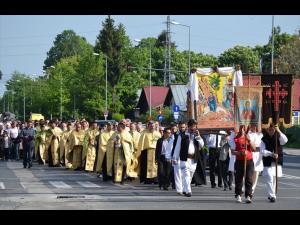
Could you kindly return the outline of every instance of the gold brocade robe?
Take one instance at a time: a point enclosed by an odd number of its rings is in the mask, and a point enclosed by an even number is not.
[[[46,142],[46,132],[48,131],[39,131],[37,134],[36,138],[37,148],[37,153],[41,159],[44,165],[45,165],[47,160],[48,160],[48,154]]]
[[[64,163],[67,168],[72,168],[72,163],[71,165],[72,157],[70,157],[69,143],[68,139],[72,131],[73,130],[65,130],[62,134],[59,145],[60,153],[60,161],[63,161],[63,155],[65,159]]]
[[[132,176],[130,177],[137,177],[140,173],[139,168],[139,164],[140,164],[139,160],[136,156],[137,151],[138,147],[139,140],[141,135],[140,133],[136,131],[132,132],[130,130],[130,133],[133,139],[134,152],[133,157],[133,163],[131,167],[131,174]]]
[[[69,138],[70,155],[71,153],[72,155],[72,168],[75,169],[76,169],[82,165],[82,158],[83,144],[85,133],[85,131],[83,130],[78,130],[80,131],[73,130],[70,135]]]
[[[136,153],[136,158],[140,158],[142,150],[143,151],[147,151],[147,169],[146,178],[153,178],[157,177],[157,165],[155,162],[155,152],[157,140],[161,137],[161,134],[158,132],[154,130],[155,131],[151,132],[147,129],[145,129],[142,133],[139,140],[138,149]]]
[[[93,130],[89,130],[87,134],[87,142],[86,159],[85,170],[89,171],[93,171],[95,162],[96,154],[96,136],[99,135],[99,130],[97,129]]]
[[[112,167],[114,167],[114,178],[115,182],[121,182],[122,178],[122,173],[125,172],[127,176],[131,176],[130,172],[132,163],[133,152],[134,152],[132,136],[130,135],[128,131],[125,130],[120,133],[119,132],[115,132],[108,141],[106,155],[107,153],[107,174],[110,175],[112,174]],[[123,166],[126,165],[126,171],[123,171]]]
[[[102,173],[102,167],[104,156],[106,152],[106,146],[108,141],[115,131],[103,131],[105,132],[101,132],[99,136],[98,149],[98,154],[96,172]]]
[[[51,128],[47,131],[48,133],[47,137],[49,146],[48,148],[51,152],[52,160],[53,165],[55,166],[59,165],[59,144],[62,132],[60,128],[56,127],[53,129]]]

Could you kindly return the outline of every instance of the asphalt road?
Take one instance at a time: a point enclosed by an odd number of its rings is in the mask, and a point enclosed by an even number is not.
[[[82,210],[89,209],[123,209],[121,210],[165,209],[188,210],[193,209],[197,210],[214,209],[228,210],[233,209],[243,210],[274,209],[288,210],[293,209],[300,210],[300,155],[284,155],[284,177],[279,178],[279,189],[276,203],[269,203],[267,199],[264,177],[259,177],[259,181],[252,204],[240,203],[236,203],[234,197],[234,191],[224,191],[220,188],[214,189],[210,188],[209,177],[207,177],[208,185],[193,187],[193,197],[177,196],[175,190],[164,191],[159,189],[156,185],[145,185],[141,184],[137,181],[123,185],[115,184],[111,182],[103,182],[93,173],[89,173],[82,171],[73,171],[62,168],[51,168],[35,164],[31,169],[24,169],[21,162],[8,162],[0,161],[0,210],[9,210],[13,209],[22,210],[32,209],[37,210],[43,209],[48,210],[57,209],[61,210],[68,209]]]

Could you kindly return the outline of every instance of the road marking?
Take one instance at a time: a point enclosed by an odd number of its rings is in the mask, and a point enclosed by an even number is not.
[[[3,182],[0,182],[0,189],[5,189],[5,186]]]
[[[279,183],[286,185],[287,185],[300,188],[300,186],[294,183],[287,183],[279,181]]]
[[[77,181],[78,184],[84,187],[89,188],[99,188],[102,187],[98,185],[88,181],[85,182]]]
[[[72,187],[61,181],[49,181],[49,183],[53,186],[57,188],[61,188],[65,189],[72,188]]]
[[[300,179],[300,177],[292,175],[284,174],[283,173],[283,178],[292,179]]]
[[[24,183],[20,182],[20,185],[24,188],[22,189],[26,189],[26,185],[25,187]]]

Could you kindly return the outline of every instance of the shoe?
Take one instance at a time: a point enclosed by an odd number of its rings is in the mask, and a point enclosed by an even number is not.
[[[26,168],[28,166],[23,166],[23,168]]]
[[[246,201],[246,203],[252,203],[252,200],[250,196],[247,196]]]
[[[236,198],[236,202],[241,203],[242,201],[241,196],[239,194]]]
[[[229,186],[229,190],[232,190],[232,188],[233,187]]]
[[[268,197],[269,201],[273,203],[277,201],[276,200],[274,197]]]
[[[223,191],[227,191],[227,188],[224,188]]]
[[[163,187],[163,191],[164,190],[168,191],[168,187]]]
[[[219,185],[217,186],[221,188],[224,186],[221,184]]]
[[[212,188],[216,188],[216,184],[212,184],[211,187]]]
[[[182,192],[184,196],[185,194],[186,196],[186,192]]]
[[[193,195],[190,193],[186,193],[185,196],[187,197],[191,197]]]
[[[183,196],[185,195],[181,192],[177,192],[178,195]]]

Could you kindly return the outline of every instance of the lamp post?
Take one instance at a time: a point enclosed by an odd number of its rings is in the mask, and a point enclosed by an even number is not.
[[[274,54],[274,14],[272,17],[272,44],[271,59],[271,74],[273,74],[273,68]]]
[[[62,121],[62,75],[60,71],[60,121]],[[55,69],[55,66],[52,65],[49,67]]]
[[[150,119],[152,116],[151,102],[152,100],[152,58],[151,49],[152,47],[150,42],[148,42],[149,47],[150,51],[149,56],[149,79],[150,85],[149,92],[150,90],[149,105],[149,109]],[[141,43],[143,41],[139,39],[134,39],[135,42]]]
[[[105,91],[106,101],[105,99],[106,108],[105,106],[106,113],[104,115],[106,121],[107,119],[107,117],[108,113],[107,115],[108,110],[107,103],[107,81],[108,65],[108,59],[107,55],[105,55],[106,63],[106,73],[105,78],[106,76],[105,80],[106,78],[106,86]],[[95,53],[94,51],[93,55],[97,56],[101,55],[99,53]]]
[[[26,106],[25,89],[25,80],[24,78],[23,89],[23,119],[24,123],[25,121],[26,108],[25,110]],[[16,80],[17,82],[21,82],[21,80]]]
[[[174,21],[169,22],[174,25],[177,25],[187,27],[189,30],[189,51],[188,49],[189,53],[189,64],[188,62],[189,66],[189,72],[188,72],[190,75],[191,67],[191,61],[190,46],[190,30],[191,26],[182,24],[178,22]]]

